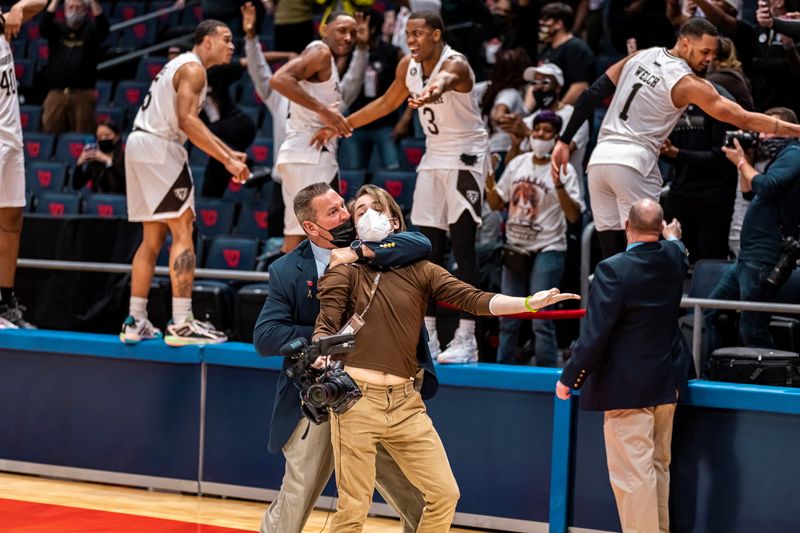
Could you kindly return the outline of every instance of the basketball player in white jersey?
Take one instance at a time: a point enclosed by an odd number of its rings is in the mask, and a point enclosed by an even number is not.
[[[194,188],[184,144],[188,138],[195,146],[225,165],[235,181],[242,183],[250,176],[245,163],[246,155],[231,149],[212,133],[197,116],[207,93],[206,70],[213,66],[230,62],[233,52],[232,33],[224,23],[214,20],[205,20],[198,25],[195,32],[193,49],[168,62],[153,81],[134,120],[133,130],[126,143],[126,172],[128,215],[130,221],[143,223],[143,239],[133,259],[132,268],[130,314],[123,324],[120,339],[126,343],[135,343],[147,338],[158,338],[162,335],[147,319],[147,298],[158,254],[164,244],[168,232],[173,236],[169,259],[173,318],[167,328],[166,343],[175,346],[223,342],[228,339],[207,323],[194,319],[191,313],[191,296],[194,278],[195,256],[192,236],[194,217]]]
[[[553,174],[569,160],[568,145],[581,123],[591,115],[593,108],[609,95],[615,94],[601,126],[598,142],[588,163],[588,183],[594,221],[605,258],[625,250],[626,242],[623,223],[633,202],[646,197],[658,201],[662,180],[657,164],[659,149],[688,105],[693,104],[721,122],[732,124],[742,129],[791,136],[800,136],[800,127],[763,114],[746,111],[733,101],[720,96],[713,85],[699,76],[714,58],[718,41],[716,28],[704,18],[692,18],[681,26],[676,44],[671,48],[650,48],[631,55],[611,66],[602,77],[581,95],[574,112],[551,157]]]
[[[34,327],[24,319],[13,290],[23,221],[23,208],[26,204],[25,189],[25,176],[22,133],[14,63],[10,41],[19,34],[21,25],[39,13],[47,4],[47,0],[21,0],[12,6],[8,12],[0,15],[0,108],[0,329],[30,329]]]
[[[466,58],[446,45],[442,39],[444,29],[441,17],[434,11],[411,12],[406,29],[407,43],[411,53],[399,61],[394,81],[385,94],[348,117],[351,128],[360,127],[386,115],[408,100],[409,106],[418,110],[419,119],[426,136],[426,150],[418,168],[410,219],[432,243],[431,261],[442,265],[446,234],[449,229],[459,279],[474,285],[479,281],[475,248],[476,230],[481,221],[481,209],[484,179],[488,169],[488,137],[477,102],[471,94],[475,81],[474,74]],[[463,313],[453,340],[445,351],[441,351],[436,328],[435,303],[431,302],[425,319],[430,341],[431,354],[443,363],[464,363],[477,361],[477,346],[474,317]],[[327,128],[314,137],[314,143],[323,142],[335,133]]]
[[[368,26],[361,13],[354,17],[342,11],[332,11],[320,29],[322,40],[310,43],[300,56],[290,61],[274,74],[270,81],[272,88],[290,100],[285,140],[279,148],[275,165],[282,179],[282,194],[285,206],[291,206],[297,193],[310,184],[323,181],[331,184],[333,190],[338,190],[337,140],[333,136],[319,146],[311,146],[311,138],[323,126],[331,127],[339,135],[350,136],[351,129],[340,111],[346,104],[347,99],[343,96],[345,79],[341,78],[336,61],[349,55],[357,42],[359,48],[353,56],[352,63],[359,62],[358,68],[350,68],[347,74],[358,77],[358,90],[362,84],[368,58]],[[286,209],[284,216],[284,240],[281,251],[287,253],[293,249],[305,238],[305,234],[292,209]],[[343,228],[324,228],[330,233],[333,241]]]

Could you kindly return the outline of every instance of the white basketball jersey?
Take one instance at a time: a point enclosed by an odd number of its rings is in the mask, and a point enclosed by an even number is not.
[[[22,149],[23,145],[18,96],[14,62],[11,48],[5,37],[0,34],[0,142]]]
[[[310,140],[317,131],[325,126],[316,112],[290,100],[288,118],[286,125],[286,137],[279,150],[277,164],[288,163],[305,163],[316,164],[319,160],[320,150],[310,146]],[[332,54],[331,57],[331,75],[329,79],[321,82],[311,82],[305,79],[299,82],[300,87],[308,94],[326,107],[338,109],[341,102],[340,79],[338,69]],[[337,145],[336,137],[324,146],[328,150],[335,153]],[[317,40],[309,44],[306,48],[317,46],[328,46],[321,41]]]
[[[418,109],[418,117],[426,138],[426,149],[418,169],[467,169],[482,172],[488,150],[488,135],[480,111],[478,103],[471,93],[464,93],[450,90],[442,94],[439,100]],[[445,44],[438,62],[427,79],[423,79],[422,65],[412,59],[409,63],[405,82],[411,96],[415,98],[421,94],[429,82],[440,70],[442,65],[449,57],[460,54]],[[471,80],[475,81],[474,73],[470,67]]]
[[[178,127],[178,117],[176,109],[176,91],[173,84],[173,78],[178,69],[188,63],[194,62],[203,65],[198,56],[192,52],[186,52],[169,61],[155,77],[134,120],[133,127],[138,130],[145,131],[160,137],[183,144],[187,139],[187,135]],[[207,83],[203,87],[199,98],[197,111],[198,115],[201,108],[206,99]]]
[[[589,166],[600,163],[609,164],[621,164],[633,167],[646,176],[656,162],[661,144],[669,135],[685,109],[674,107],[671,92],[676,83],[693,72],[684,60],[672,55],[664,48],[657,47],[644,50],[629,60],[624,66],[617,84],[615,95],[601,125],[597,145],[590,160]]]

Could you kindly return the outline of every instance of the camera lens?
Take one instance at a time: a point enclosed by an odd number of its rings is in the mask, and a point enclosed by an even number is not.
[[[314,384],[309,387],[306,392],[306,402],[316,407],[324,407],[328,405],[330,400],[330,394],[329,387],[325,384]]]

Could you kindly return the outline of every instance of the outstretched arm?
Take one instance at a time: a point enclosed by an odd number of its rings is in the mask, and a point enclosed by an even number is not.
[[[677,107],[683,107],[690,104],[695,104],[708,114],[719,121],[734,125],[744,130],[755,131],[780,135],[800,137],[800,125],[788,123],[777,118],[758,113],[746,111],[735,102],[722,97],[710,83],[692,74],[684,77],[673,87],[672,94],[673,103]]]
[[[28,21],[44,9],[47,4],[47,0],[21,0],[13,5],[5,16],[4,25],[4,33],[7,40],[17,37],[23,24]]]
[[[415,98],[408,99],[409,106],[416,109],[439,99],[443,93],[452,90],[464,93],[470,92],[473,86],[473,82],[470,73],[470,68],[468,63],[464,57],[456,55],[447,59],[443,64],[439,72],[431,79],[423,92]]]

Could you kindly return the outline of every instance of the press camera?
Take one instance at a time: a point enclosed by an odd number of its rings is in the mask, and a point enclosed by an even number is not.
[[[300,390],[301,405],[303,414],[317,425],[329,420],[329,410],[336,414],[342,414],[352,407],[362,395],[360,388],[344,370],[341,361],[333,362],[323,368],[316,368],[312,366],[318,357],[323,356],[346,354],[355,348],[354,334],[343,334],[324,337],[310,343],[304,338],[298,338],[286,344],[280,349],[280,353],[292,362],[285,370],[287,377],[293,380]]]
[[[777,288],[788,280],[800,257],[800,241],[791,236],[783,236],[780,258],[766,279],[766,282]]]
[[[758,132],[744,131],[726,131],[724,139],[724,146],[730,148],[735,148],[734,139],[738,140],[742,149],[746,150],[754,147],[758,147],[760,143],[759,134]]]

